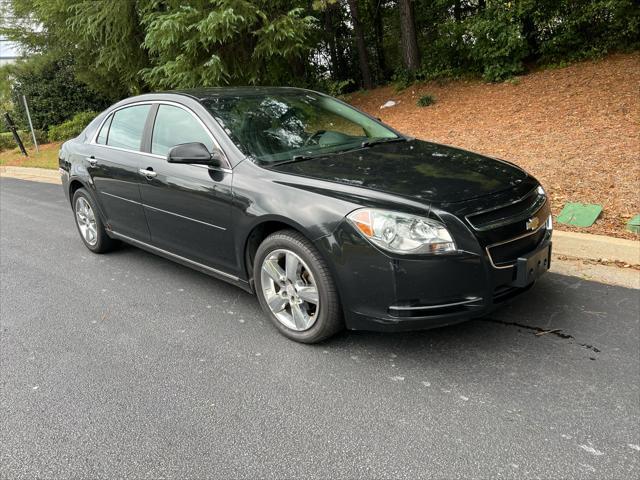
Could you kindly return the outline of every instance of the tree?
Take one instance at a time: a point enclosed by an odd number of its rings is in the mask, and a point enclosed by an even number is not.
[[[413,6],[412,0],[398,0],[400,20],[401,46],[403,56],[404,66],[407,71],[414,73],[420,68],[420,59],[416,34]]]
[[[20,43],[23,48],[32,55],[43,55],[53,60],[72,56],[77,77],[91,89],[115,100],[129,93],[137,93],[143,91],[145,87],[137,73],[148,64],[145,50],[140,47],[144,37],[141,22],[141,11],[149,7],[153,0],[13,0],[10,4],[14,20],[11,25],[0,25],[0,34]],[[7,12],[1,12],[8,18]]]
[[[73,117],[76,113],[88,111],[101,111],[111,103],[108,99],[93,92],[85,85],[76,80],[75,71],[72,59],[68,57],[53,61],[45,57],[38,57],[27,62],[21,62],[9,66],[9,74],[12,79],[11,96],[16,123],[25,129],[28,124],[22,100],[23,94],[27,98],[34,128],[47,131],[50,126],[59,124]]]
[[[302,7],[290,8],[295,2],[280,0],[211,0],[207,2],[192,0],[188,2],[176,2],[162,9],[154,8],[144,15],[143,24],[146,32],[143,45],[149,54],[151,66],[142,70],[143,79],[153,88],[178,88],[201,87],[229,84],[261,84],[294,83],[303,77],[308,54],[313,45],[311,34],[317,21],[314,17],[306,15]]]
[[[373,12],[373,25],[375,37],[375,48],[380,79],[385,80],[387,79],[389,75],[384,48],[384,36],[383,13],[383,4],[382,0],[370,0],[370,7]]]
[[[351,14],[357,49],[361,76],[364,89],[369,89],[373,88],[373,83],[369,65],[369,57],[367,49],[363,30],[360,19],[357,0],[348,0],[349,7]]]

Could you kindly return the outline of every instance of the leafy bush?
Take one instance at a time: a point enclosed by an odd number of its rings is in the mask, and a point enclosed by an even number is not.
[[[544,16],[538,14],[540,35],[540,54],[544,63],[560,64],[569,61],[598,57],[615,50],[632,50],[640,47],[640,8],[636,0],[582,0],[555,2],[545,1],[551,5],[541,12]],[[556,20],[562,18],[561,22]]]
[[[55,126],[51,126],[48,131],[48,137],[50,141],[65,141],[71,138],[78,136],[87,125],[96,117],[97,113],[92,111],[77,113],[72,119]]]
[[[475,42],[470,50],[470,58],[485,80],[493,82],[502,81],[522,72],[524,67],[523,62],[528,53],[526,40],[521,31],[521,25],[517,17],[516,9],[510,4],[492,3],[480,14],[473,17],[468,21],[469,30]]]
[[[3,132],[1,133],[0,134],[0,151],[2,151],[8,149],[12,149],[16,147],[13,137],[11,132]],[[21,138],[24,136],[20,134]]]
[[[420,97],[416,103],[418,107],[426,107],[431,105],[435,103],[435,97],[431,95],[424,95]]]
[[[2,132],[0,135],[0,151],[13,149],[18,148],[18,146],[15,141],[11,132]],[[32,146],[33,144],[31,132],[27,130],[18,130],[18,133],[23,143],[27,147]],[[35,130],[36,139],[39,144],[47,143],[48,139],[46,133],[40,130]]]

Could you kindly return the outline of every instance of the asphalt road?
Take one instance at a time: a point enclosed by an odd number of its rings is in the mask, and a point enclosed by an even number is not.
[[[0,478],[163,478],[241,477],[246,478],[604,478],[637,479],[640,471],[640,292],[549,273],[534,290],[486,319],[432,331],[404,334],[345,333],[320,346],[302,346],[281,337],[263,316],[255,298],[229,285],[129,246],[109,255],[92,255],[82,244],[60,186],[0,179],[0,328]],[[536,326],[560,332],[536,336]]]

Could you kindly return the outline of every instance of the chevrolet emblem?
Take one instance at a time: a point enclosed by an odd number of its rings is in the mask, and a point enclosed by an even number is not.
[[[531,230],[532,231],[537,229],[540,223],[539,219],[536,217],[532,217],[526,222],[525,226],[527,230]]]

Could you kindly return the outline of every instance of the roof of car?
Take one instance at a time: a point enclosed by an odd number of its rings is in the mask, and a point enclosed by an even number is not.
[[[252,96],[258,94],[266,95],[275,94],[300,93],[304,92],[311,93],[311,90],[294,87],[272,87],[250,86],[242,86],[238,87],[214,87],[194,89],[174,90],[160,93],[178,94],[192,97],[198,100],[204,100],[208,98],[220,96]]]

